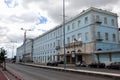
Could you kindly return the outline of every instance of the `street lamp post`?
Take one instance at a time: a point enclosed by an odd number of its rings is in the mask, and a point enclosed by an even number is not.
[[[33,63],[33,39],[29,39],[31,42],[31,55],[30,59]]]
[[[13,60],[14,52],[14,43],[17,43],[17,41],[10,41],[13,43],[12,52],[12,58]]]
[[[26,33],[27,31],[31,31],[31,29],[27,29],[21,28],[21,30],[24,30],[24,44],[26,40]]]
[[[66,67],[66,59],[65,46],[65,0],[63,0],[63,39],[64,51],[64,70]]]
[[[75,37],[73,41],[75,41],[72,43],[74,43],[73,47],[74,47],[73,55],[72,53],[74,60],[75,58],[75,65],[76,63],[76,51],[75,47],[75,42],[77,42],[77,41]]]
[[[24,41],[23,42],[24,50],[22,60],[24,58],[24,54],[27,53],[25,51],[26,47],[25,43],[26,45],[25,41],[26,43],[26,33],[27,31],[31,31],[31,29],[27,29],[21,28],[21,30],[24,30]]]

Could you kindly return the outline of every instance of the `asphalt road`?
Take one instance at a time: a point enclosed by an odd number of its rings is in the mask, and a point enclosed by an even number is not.
[[[8,69],[12,71],[16,74],[20,76],[25,80],[113,80],[115,79],[103,77],[93,76],[83,74],[79,74],[70,72],[54,71],[56,70],[45,69],[33,67],[23,65],[17,64],[8,63],[7,66]]]

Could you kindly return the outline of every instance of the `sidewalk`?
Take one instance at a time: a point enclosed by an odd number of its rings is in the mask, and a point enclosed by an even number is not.
[[[111,69],[101,68],[97,68],[83,67],[76,67],[75,64],[66,64],[66,68],[74,69],[79,70],[86,70],[91,71],[102,72],[113,73],[120,74],[120,70]],[[40,65],[47,66],[46,63],[30,63],[28,64]],[[59,67],[64,68],[64,64],[60,64],[57,66],[50,66],[53,67]]]
[[[1,69],[0,70],[0,80],[8,80],[3,73]]]

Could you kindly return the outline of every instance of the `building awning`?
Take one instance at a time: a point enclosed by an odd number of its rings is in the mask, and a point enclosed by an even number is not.
[[[113,50],[101,51],[95,51],[94,53],[98,54],[101,53],[111,53],[120,52],[120,49],[115,49],[117,50]]]
[[[76,55],[88,55],[92,53],[85,53],[79,52],[81,53],[76,53]],[[65,54],[56,54],[56,56],[63,56]],[[71,55],[71,53],[66,53],[66,55]]]

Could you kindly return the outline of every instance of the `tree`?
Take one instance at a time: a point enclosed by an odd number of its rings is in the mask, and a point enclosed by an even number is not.
[[[3,63],[3,69],[7,68],[6,67],[5,60],[7,52],[4,48],[0,48],[0,63]]]
[[[16,62],[16,57],[15,55],[13,59],[12,57],[12,61],[13,63]]]

